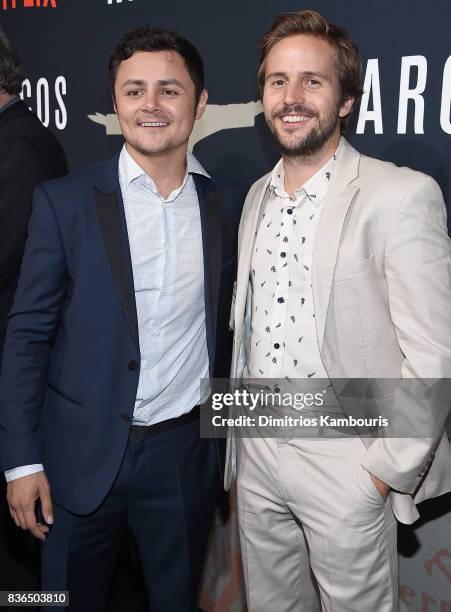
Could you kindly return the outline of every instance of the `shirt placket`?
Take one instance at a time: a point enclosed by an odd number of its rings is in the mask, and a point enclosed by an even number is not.
[[[271,370],[271,377],[278,379],[283,378],[283,363],[286,345],[286,323],[290,283],[290,265],[292,245],[293,225],[294,203],[281,206],[280,211],[280,234],[278,238],[278,246],[276,252],[276,262],[277,278],[273,300],[271,327],[271,343],[272,347]]]

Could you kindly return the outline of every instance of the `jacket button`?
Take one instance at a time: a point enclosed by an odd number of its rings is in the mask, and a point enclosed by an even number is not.
[[[138,362],[135,360],[131,360],[128,364],[128,369],[132,371],[136,371],[138,368]]]
[[[123,414],[122,412],[121,417],[124,422],[130,422],[130,416],[128,414],[124,413]]]

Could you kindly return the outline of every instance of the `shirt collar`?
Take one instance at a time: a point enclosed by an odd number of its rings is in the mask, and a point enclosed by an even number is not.
[[[307,196],[314,205],[318,206],[324,198],[327,192],[328,186],[336,166],[336,162],[339,157],[342,150],[342,138],[335,152],[327,162],[300,188],[295,193],[295,199],[298,200],[302,197]],[[281,158],[274,168],[271,175],[270,186],[277,196],[286,198],[289,197],[285,189],[284,178],[284,168],[283,161]]]
[[[152,189],[157,192],[155,184],[152,177],[148,176],[138,163],[132,157],[124,144],[119,157],[119,174],[124,184],[127,188],[135,181],[141,177],[147,178]],[[184,180],[181,187],[185,184],[188,175],[193,174],[199,174],[211,179],[211,177],[192,153],[188,152],[187,155],[187,169]]]
[[[1,107],[0,108],[0,114],[15,104],[20,101],[20,99],[19,97],[15,97]]]

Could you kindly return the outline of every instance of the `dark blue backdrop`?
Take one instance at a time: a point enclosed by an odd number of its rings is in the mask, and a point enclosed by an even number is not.
[[[112,48],[127,29],[146,23],[179,31],[197,46],[204,58],[210,103],[216,105],[245,104],[259,100],[256,79],[258,41],[277,13],[312,8],[346,28],[359,46],[364,63],[368,96],[360,111],[356,110],[348,135],[352,143],[362,152],[421,170],[435,177],[444,192],[449,211],[451,206],[451,124],[450,120],[451,78],[450,40],[451,4],[449,0],[380,0],[376,2],[324,0],[311,0],[307,6],[292,0],[230,0],[226,2],[207,0],[160,2],[153,0],[0,0],[0,24],[19,48],[28,76],[23,89],[24,100],[57,135],[65,148],[72,170],[109,156],[121,146],[121,136],[106,134],[115,130],[108,84],[107,63]],[[448,496],[431,502],[429,516],[436,521],[403,530],[404,555],[401,559],[401,583],[405,589],[403,602],[412,610],[451,610],[448,598],[450,575],[445,566],[451,555],[445,543],[450,527],[449,514],[450,500]],[[241,202],[251,182],[268,171],[278,157],[259,113],[249,126],[221,130],[199,141],[194,148],[196,154],[224,191],[232,226],[236,222]],[[227,120],[238,122],[245,107],[225,108],[220,111]],[[97,122],[88,117],[97,115]]]

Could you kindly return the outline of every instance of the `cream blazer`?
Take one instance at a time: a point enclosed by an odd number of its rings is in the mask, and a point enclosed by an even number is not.
[[[398,432],[402,430],[403,419],[409,419],[412,436],[370,438],[360,433],[367,450],[362,466],[392,487],[390,495],[394,513],[401,522],[412,523],[419,517],[415,503],[451,491],[451,454],[447,436],[443,432],[451,401],[449,385],[451,378],[451,251],[446,222],[446,210],[440,188],[432,178],[424,174],[359,154],[345,139],[343,147],[323,205],[313,254],[312,273],[316,328],[323,364],[335,388],[359,378],[356,392],[350,394],[348,388],[341,402],[340,389],[336,389],[345,414],[363,410],[371,395],[373,412],[379,410],[389,417],[398,416]],[[270,173],[252,185],[245,202],[239,230],[237,279],[235,285],[231,316],[234,338],[231,374],[232,384],[240,384],[249,343],[252,296],[249,280],[251,256],[261,209],[269,191]],[[229,489],[232,477],[233,432],[229,430],[226,459],[225,488]],[[376,382],[377,392],[368,393],[368,388]]]

